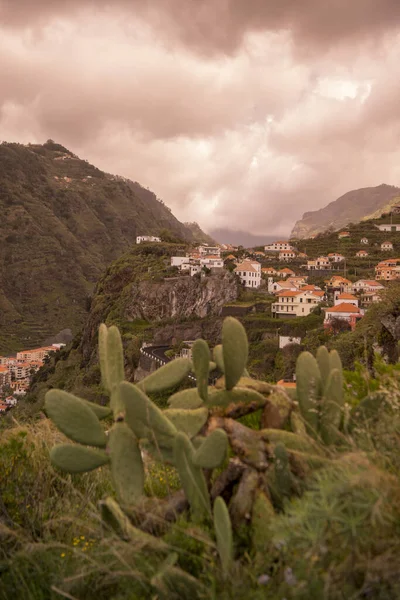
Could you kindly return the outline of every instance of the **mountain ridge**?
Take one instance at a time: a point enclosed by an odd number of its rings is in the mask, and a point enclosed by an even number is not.
[[[358,222],[379,217],[390,209],[393,205],[400,204],[400,188],[395,186],[384,184],[374,187],[360,188],[356,190],[351,190],[322,208],[315,211],[309,211],[305,213],[301,219],[297,221],[290,235],[291,238],[300,239],[321,233],[330,229],[336,230],[346,226],[349,222]]]
[[[0,305],[0,354],[39,344],[67,327],[75,331],[82,325],[93,287],[107,266],[135,243],[137,235],[159,235],[163,233],[188,242],[197,242],[189,228],[175,218],[171,211],[154,193],[137,183],[122,177],[106,173],[80,158],[63,146],[49,140],[44,144],[25,145],[7,142],[0,144]]]

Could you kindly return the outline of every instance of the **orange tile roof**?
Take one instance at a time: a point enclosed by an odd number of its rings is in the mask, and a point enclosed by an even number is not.
[[[357,299],[353,294],[347,293],[342,293],[338,295],[338,299],[349,300],[357,300]]]
[[[337,306],[328,308],[327,312],[350,313],[360,313],[360,311],[357,307],[352,304],[348,303],[342,303],[338,305]]]
[[[287,290],[277,294],[278,297],[294,297],[302,293],[303,292],[297,291]]]
[[[295,272],[288,268],[284,268],[277,272],[282,273],[295,274]]]
[[[307,284],[300,289],[303,291],[319,291],[321,290],[317,290],[316,286],[311,284]]]
[[[323,291],[315,290],[313,292],[312,290],[312,295],[319,297],[323,297],[325,293]]]
[[[242,271],[257,272],[257,269],[253,267],[251,263],[245,261],[240,264],[233,270],[238,271]]]
[[[283,380],[279,380],[276,385],[282,386],[283,387],[292,388],[296,388],[296,383],[294,382],[286,382],[282,379]]]

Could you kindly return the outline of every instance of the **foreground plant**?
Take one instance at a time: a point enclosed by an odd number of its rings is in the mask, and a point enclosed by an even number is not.
[[[59,444],[51,450],[51,459],[54,465],[69,473],[85,472],[109,465],[118,502],[109,497],[101,503],[103,520],[124,539],[140,540],[147,547],[168,553],[168,547],[159,537],[179,514],[189,508],[192,521],[199,524],[213,521],[217,547],[223,571],[226,576],[232,567],[234,553],[232,531],[241,531],[244,523],[252,526],[255,551],[261,550],[260,530],[267,536],[265,514],[270,520],[286,499],[299,493],[299,481],[310,469],[323,465],[329,460],[320,446],[308,435],[292,400],[274,386],[251,379],[246,370],[248,347],[246,333],[239,321],[228,317],[223,324],[221,345],[215,348],[212,363],[208,344],[199,339],[193,345],[193,362],[181,357],[162,367],[135,385],[124,380],[124,362],[121,338],[117,328],[101,325],[99,332],[99,352],[102,382],[109,395],[109,407],[98,406],[60,390],[51,390],[46,394],[45,410],[55,424],[74,444]],[[339,423],[337,416],[341,399],[334,389],[342,376],[335,356],[329,357],[330,364],[321,353],[320,362],[325,379],[323,409],[315,423],[310,415],[305,381],[310,375],[315,389],[321,394],[321,376],[307,356],[300,356],[298,370],[300,409],[311,434],[311,422],[322,429],[324,441],[331,442],[334,430],[328,423],[329,416],[333,415],[335,428]],[[145,454],[162,463],[173,465],[178,471],[182,489],[165,500],[145,497]],[[161,411],[148,395],[171,389],[183,382],[193,369],[198,386],[174,393],[168,400],[169,409]],[[239,417],[261,410],[264,429],[255,431],[238,422]],[[177,568],[171,558],[154,581],[159,587],[163,576],[178,577]],[[214,388],[208,385],[210,370],[217,368],[224,374]],[[300,434],[278,429],[289,425],[297,415]],[[106,435],[101,419],[113,417],[113,425]]]

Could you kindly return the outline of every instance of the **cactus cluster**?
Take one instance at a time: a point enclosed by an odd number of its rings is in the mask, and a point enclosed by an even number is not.
[[[329,445],[336,443],[340,436],[339,432],[343,416],[344,397],[343,388],[343,376],[341,360],[336,350],[329,351],[323,346],[318,349],[316,357],[308,352],[304,352],[299,356],[296,367],[296,387],[297,399],[307,432],[311,436],[321,440],[324,444]]]
[[[336,354],[320,348],[316,359],[306,352],[299,357],[297,368],[297,395],[302,419],[293,409],[293,401],[272,385],[252,380],[247,372],[248,344],[244,328],[236,319],[229,317],[223,323],[222,344],[214,348],[212,360],[208,344],[202,339],[193,344],[192,360],[180,358],[170,362],[135,385],[125,380],[122,341],[117,327],[101,325],[99,332],[99,355],[102,383],[110,398],[109,407],[99,406],[60,390],[51,390],[46,395],[45,410],[57,427],[74,443],[56,445],[49,454],[54,465],[69,473],[85,472],[109,465],[118,502],[108,497],[101,505],[103,521],[125,539],[140,539],[143,545],[165,552],[169,551],[162,540],[148,533],[139,521],[135,527],[130,517],[144,509],[145,453],[150,454],[154,460],[173,465],[177,470],[193,522],[213,521],[217,548],[223,572],[227,577],[233,561],[233,528],[243,521],[251,525],[254,549],[262,553],[268,534],[268,525],[278,507],[298,489],[292,466],[300,465],[299,472],[304,472],[304,465],[318,465],[326,460],[316,437],[328,444],[334,442],[340,422],[343,400],[340,358]],[[149,395],[176,387],[183,382],[191,371],[195,374],[196,388],[185,389],[170,396],[166,411],[157,407]],[[170,555],[154,581],[155,588],[166,587],[183,576]],[[256,431],[245,426],[236,419],[261,408],[267,428]],[[208,385],[210,371],[218,368],[222,375],[214,388]],[[102,418],[113,421],[107,435],[101,423]],[[296,433],[282,430],[291,424]]]

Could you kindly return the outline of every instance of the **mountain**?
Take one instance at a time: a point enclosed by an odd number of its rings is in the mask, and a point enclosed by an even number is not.
[[[163,231],[167,237],[190,241],[195,241],[191,229],[176,219],[168,207],[149,190],[127,179],[105,173],[75,155],[64,147],[50,140],[44,145],[0,143],[0,354],[37,344],[65,329],[76,330],[82,325],[94,284],[108,264],[134,244],[137,235],[158,234]]]
[[[191,232],[193,239],[196,243],[205,243],[211,245],[215,245],[216,241],[209,235],[204,232],[196,222],[185,222],[184,224],[187,229]]]
[[[265,235],[255,235],[249,232],[243,231],[233,230],[226,228],[221,228],[211,231],[210,233],[219,243],[223,244],[241,245],[247,248],[262,246],[271,243],[280,237],[279,235],[273,235],[269,234]]]
[[[351,191],[345,194],[325,207],[316,211],[306,212],[301,220],[297,221],[291,233],[291,238],[300,239],[312,236],[332,228],[334,230],[344,227],[351,222],[358,222],[365,219],[379,218],[383,214],[390,211],[391,207],[400,203],[400,188],[384,184],[375,187],[363,188]]]

